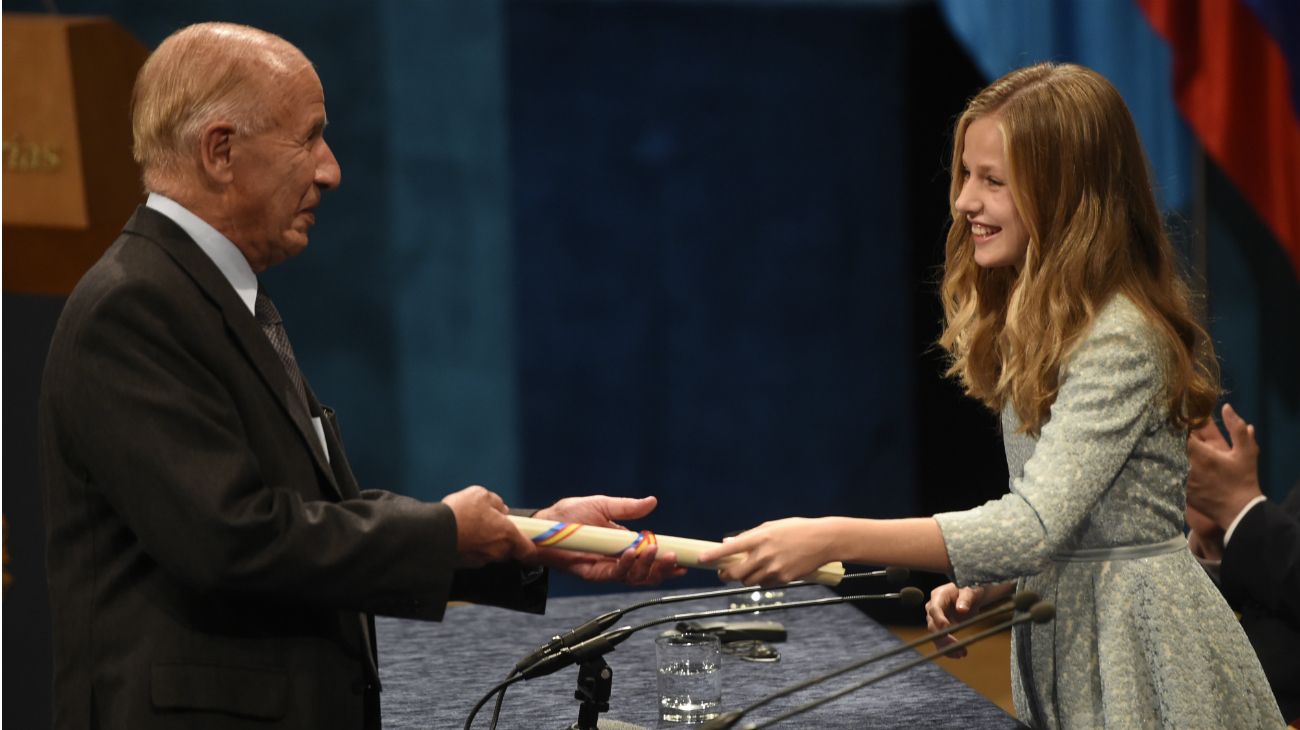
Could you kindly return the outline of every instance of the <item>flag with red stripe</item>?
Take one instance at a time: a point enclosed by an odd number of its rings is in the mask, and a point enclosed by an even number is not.
[[[1170,43],[1174,56],[1174,93],[1178,106],[1208,154],[1236,185],[1285,250],[1300,279],[1300,93],[1299,3],[1295,0],[1136,0],[1158,33]]]

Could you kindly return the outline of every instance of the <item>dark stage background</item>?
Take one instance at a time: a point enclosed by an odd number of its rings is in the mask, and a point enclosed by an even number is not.
[[[61,12],[112,16],[149,48],[180,26],[203,20],[235,20],[282,34],[314,60],[324,85],[331,120],[327,136],[344,170],[341,189],[325,197],[308,252],[266,275],[313,390],[340,412],[351,462],[363,484],[432,499],[471,483],[485,484],[517,506],[541,506],[569,493],[657,494],[662,507],[640,526],[662,533],[712,539],[778,516],[840,513],[888,517],[970,507],[1005,491],[1006,471],[993,418],[940,377],[943,359],[931,348],[940,317],[934,290],[947,223],[949,125],[984,79],[953,38],[934,3],[921,0],[811,2],[634,2],[531,0],[232,3],[228,0],[62,0]],[[4,504],[16,581],[4,598],[5,722],[39,727],[49,701],[39,505],[34,459],[34,406],[41,362],[61,299],[4,294]],[[4,11],[43,11],[35,0],[10,0]],[[677,585],[713,585],[714,577],[698,572]],[[594,590],[559,578],[557,594]]]
[[[932,287],[947,219],[945,158],[951,119],[982,82],[930,3],[394,2],[363,3],[93,2],[60,2],[62,12],[111,15],[150,48],[178,26],[212,18],[247,23],[282,34],[315,60],[331,113],[328,138],[343,168],[343,185],[325,199],[309,251],[267,275],[314,390],[340,412],[352,462],[363,483],[432,499],[472,482],[486,484],[515,504],[539,506],[573,493],[656,494],[661,509],[641,526],[663,533],[712,539],[780,515],[842,513],[895,516],[975,504],[1004,490],[1005,472],[993,421],[938,378],[939,358],[927,350],[939,320]],[[15,629],[44,611],[32,418],[40,363],[60,299],[5,295],[5,506],[18,581],[5,599],[5,663],[45,651],[46,632]],[[48,671],[6,672],[5,695],[43,709]],[[553,588],[560,594],[594,589],[560,578]],[[713,585],[717,579],[701,572],[680,584]],[[29,704],[9,701],[5,720]]]
[[[433,499],[469,483],[483,483],[518,505],[540,505],[571,493],[657,494],[663,507],[645,526],[667,534],[712,537],[788,514],[902,515],[977,502],[1004,489],[993,422],[936,377],[940,359],[927,349],[939,322],[933,283],[946,221],[947,126],[981,80],[930,3],[493,2],[270,4],[111,2],[60,2],[63,12],[109,14],[150,47],[175,28],[202,19],[234,20],[278,32],[302,48],[319,68],[330,112],[329,139],[345,172],[340,190],[327,196],[308,252],[267,274],[312,386],[341,413],[352,461],[363,483]],[[6,295],[6,343],[41,353],[60,300]],[[36,487],[33,475],[6,483],[6,503],[23,483]],[[14,413],[10,430],[21,432],[26,416]]]

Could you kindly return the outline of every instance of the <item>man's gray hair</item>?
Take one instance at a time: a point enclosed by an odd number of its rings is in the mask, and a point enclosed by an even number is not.
[[[203,129],[214,121],[228,121],[238,134],[257,134],[270,128],[274,122],[274,106],[270,103],[274,80],[310,64],[298,49],[279,36],[248,26],[226,23],[200,23],[183,28],[165,39],[149,57],[137,76],[132,101],[133,155],[141,167],[146,190],[164,192],[167,184],[185,176],[187,170],[198,164],[198,142]]]

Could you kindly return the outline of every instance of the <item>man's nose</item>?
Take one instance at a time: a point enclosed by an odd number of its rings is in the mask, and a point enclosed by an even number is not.
[[[322,138],[316,172],[315,183],[325,189],[332,189],[338,187],[341,182],[341,168],[328,144]]]

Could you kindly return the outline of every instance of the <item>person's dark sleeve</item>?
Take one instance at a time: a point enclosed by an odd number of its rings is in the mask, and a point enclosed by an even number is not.
[[[1284,616],[1300,627],[1300,520],[1294,512],[1274,503],[1266,501],[1256,505],[1241,519],[1224,553],[1221,569],[1221,587],[1226,598],[1234,605],[1250,602],[1256,603],[1269,612]],[[1288,502],[1296,502],[1294,493]]]
[[[541,566],[528,566],[515,561],[507,561],[473,569],[456,571],[450,592],[450,600],[461,600],[479,604],[499,606],[530,613],[544,613],[549,590],[549,571]],[[530,509],[511,509],[509,514],[527,517],[532,516],[538,510]]]
[[[450,600],[461,600],[479,604],[499,606],[525,612],[540,614],[544,612],[548,594],[548,579],[546,568],[528,566],[515,562],[507,562],[488,565],[477,569],[456,571],[449,596]]]
[[[438,620],[451,587],[455,545],[455,517],[446,505],[401,498],[330,501],[305,497],[314,485],[268,482],[259,455],[252,449],[245,419],[258,415],[238,408],[224,368],[238,360],[215,318],[204,319],[190,311],[172,315],[176,300],[163,286],[146,283],[114,289],[90,304],[80,327],[66,338],[76,338],[46,373],[53,417],[65,427],[58,434],[78,460],[67,468],[92,476],[91,483],[162,570],[197,591],[262,597],[266,600]]]
[[[541,566],[530,566],[511,560],[475,568],[462,568],[454,571],[446,600],[497,606],[530,613],[544,613],[549,591],[549,571]],[[453,517],[449,530],[452,537],[452,549],[428,556],[429,562],[439,570],[445,570],[449,562],[454,563],[455,551],[454,547],[456,531]],[[366,500],[387,501],[410,499],[402,496],[380,490],[365,490],[361,495]],[[530,516],[537,510],[511,510],[511,515]]]

